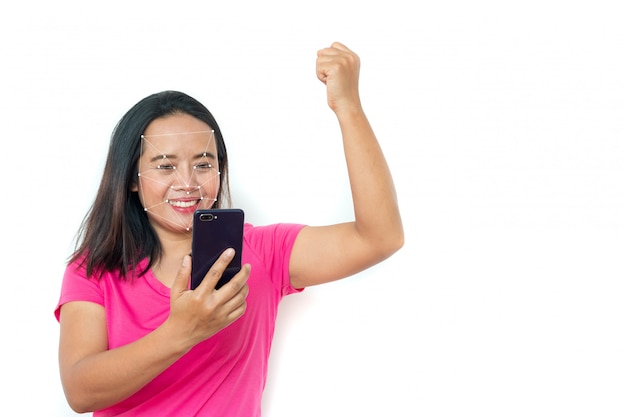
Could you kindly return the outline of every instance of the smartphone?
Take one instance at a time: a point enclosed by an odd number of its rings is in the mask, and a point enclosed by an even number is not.
[[[240,209],[202,209],[195,211],[193,220],[192,239],[192,261],[191,290],[195,289],[202,281],[211,267],[227,247],[235,249],[235,255],[219,280],[215,288],[218,289],[229,281],[241,268],[244,220],[244,212]]]

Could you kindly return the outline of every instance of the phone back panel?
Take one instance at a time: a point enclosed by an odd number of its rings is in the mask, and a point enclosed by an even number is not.
[[[191,289],[195,289],[200,284],[211,267],[227,247],[235,249],[235,255],[217,284],[215,289],[218,289],[229,281],[241,268],[241,257],[243,237],[244,213],[241,209],[205,209],[194,212],[194,220],[192,232],[192,268]]]

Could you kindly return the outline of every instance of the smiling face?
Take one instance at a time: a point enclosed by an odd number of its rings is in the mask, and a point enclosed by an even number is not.
[[[138,180],[132,191],[136,191],[152,225],[158,231],[187,232],[191,230],[194,211],[198,209],[211,208],[216,200],[219,190],[219,169],[216,144],[212,128],[202,121],[188,114],[179,113],[153,120],[146,129],[142,137],[142,147],[138,165]]]

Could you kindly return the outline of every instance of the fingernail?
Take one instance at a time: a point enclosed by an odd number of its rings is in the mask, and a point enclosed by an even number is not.
[[[235,251],[233,250],[235,249],[229,248],[224,252],[226,256],[231,257],[233,256]]]

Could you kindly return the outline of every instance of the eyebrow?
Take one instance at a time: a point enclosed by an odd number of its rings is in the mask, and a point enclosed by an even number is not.
[[[155,162],[159,160],[166,159],[171,159],[175,160],[178,158],[177,155],[173,154],[167,155],[169,154],[162,154],[155,156],[150,159],[150,162]],[[192,159],[199,159],[205,157],[207,157],[211,159],[217,159],[215,155],[211,152],[206,151],[195,155]]]

